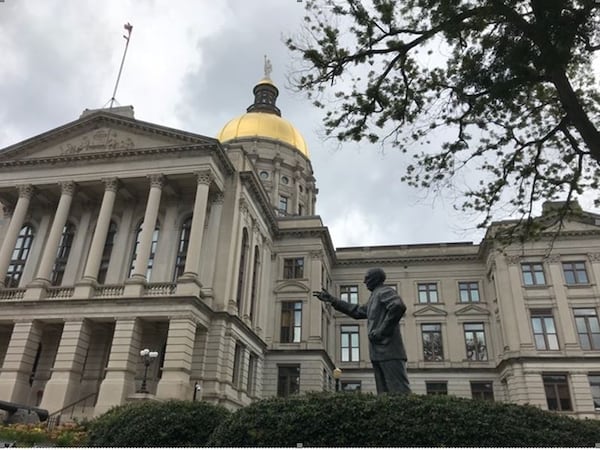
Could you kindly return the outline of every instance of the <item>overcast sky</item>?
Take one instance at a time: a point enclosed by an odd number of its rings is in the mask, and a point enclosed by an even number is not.
[[[469,241],[480,242],[484,232],[475,229],[476,219],[452,209],[456,194],[450,191],[442,197],[434,197],[401,184],[399,179],[408,160],[393,149],[353,144],[338,145],[320,139],[322,114],[302,95],[286,88],[286,78],[292,67],[292,56],[283,43],[284,37],[299,33],[304,11],[303,3],[292,0],[4,0],[0,5],[0,149],[76,119],[85,108],[98,108],[108,105],[125,44],[123,24],[130,21],[134,28],[117,98],[120,105],[133,105],[138,119],[213,137],[228,120],[244,112],[253,100],[252,87],[263,77],[263,55],[267,54],[273,65],[272,79],[280,89],[278,103],[283,115],[299,129],[308,143],[318,188],[317,212],[329,228],[335,247]]]

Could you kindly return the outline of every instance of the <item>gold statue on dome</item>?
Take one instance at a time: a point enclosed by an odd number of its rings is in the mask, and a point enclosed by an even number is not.
[[[270,79],[270,75],[272,72],[272,66],[271,62],[267,56],[268,55],[264,55],[264,74],[265,78]]]

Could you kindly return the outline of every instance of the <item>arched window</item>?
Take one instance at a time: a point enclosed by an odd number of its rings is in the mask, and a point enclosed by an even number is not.
[[[51,284],[56,286],[61,284],[75,235],[75,227],[71,222],[67,222],[64,227],[60,240],[56,257],[51,277]]]
[[[158,241],[159,233],[159,224],[157,223],[152,236],[152,240],[150,252],[146,273],[146,280],[150,280],[152,270],[154,262],[155,254]],[[133,275],[135,268],[135,263],[139,249],[141,234],[142,232],[143,222],[141,222],[138,227],[136,231],[136,240],[130,263],[130,267],[129,278]]]
[[[4,282],[5,287],[18,287],[32,244],[34,236],[34,231],[32,226],[26,223],[21,229],[16,241],[15,247],[13,251],[11,259]]]
[[[257,294],[258,282],[258,277],[260,260],[259,247],[255,245],[254,252],[254,256],[252,277],[251,294],[250,312],[249,314],[250,320],[253,320],[254,315],[255,311],[255,306]]]
[[[97,280],[99,284],[104,284],[105,282],[111,255],[117,230],[117,226],[115,222],[111,221],[108,229],[105,243],[100,264]]]
[[[238,312],[241,313],[243,294],[245,269],[247,257],[248,249],[248,233],[246,228],[244,226],[241,245],[241,249],[240,262],[238,274],[237,301]]]
[[[191,216],[183,222],[181,227],[175,265],[174,276],[174,280],[177,280],[184,272],[191,231],[192,216]]]

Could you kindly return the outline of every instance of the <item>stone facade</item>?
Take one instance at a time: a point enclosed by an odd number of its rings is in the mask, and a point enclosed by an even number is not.
[[[442,392],[467,397],[483,397],[523,404],[528,403],[582,417],[598,417],[600,406],[600,331],[597,327],[600,302],[600,217],[587,213],[565,224],[560,236],[500,249],[488,235],[478,246],[470,242],[334,249],[327,228],[314,213],[317,191],[309,156],[273,136],[240,136],[222,144],[211,138],[136,120],[130,107],[85,112],[78,120],[0,151],[0,273],[0,399],[39,406],[67,417],[93,417],[118,404],[148,398],[202,399],[236,408],[263,397],[334,389],[333,368],[342,368],[341,388],[375,392],[364,323],[353,321],[311,297],[322,286],[353,301],[366,302],[369,294],[362,282],[366,269],[381,265],[409,308],[401,324],[408,355],[408,370],[413,392],[420,394]],[[144,347],[160,354],[146,368],[139,353]],[[139,391],[145,378],[148,393]]]

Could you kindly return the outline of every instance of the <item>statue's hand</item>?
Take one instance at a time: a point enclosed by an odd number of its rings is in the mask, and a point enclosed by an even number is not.
[[[321,291],[313,291],[313,295],[321,301],[328,303],[332,303],[336,300],[335,299],[326,289],[322,289]]]
[[[370,331],[368,336],[371,341],[376,343],[380,343],[384,340],[385,336],[383,334],[381,329],[378,328]]]

